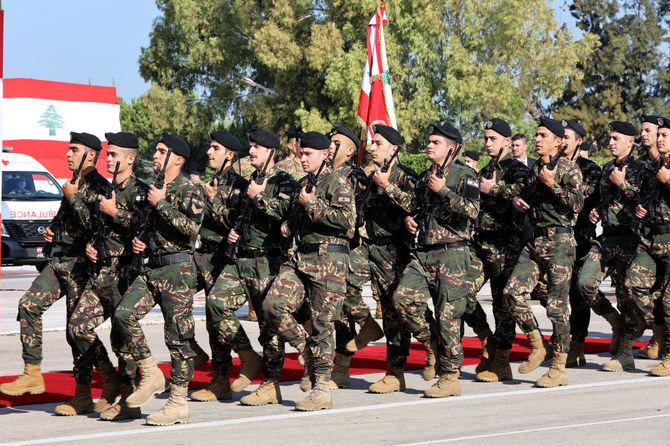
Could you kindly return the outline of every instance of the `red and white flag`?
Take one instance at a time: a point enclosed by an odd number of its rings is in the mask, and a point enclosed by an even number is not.
[[[58,179],[71,179],[72,173],[68,167],[66,155],[71,131],[92,133],[102,140],[106,148],[104,133],[120,131],[120,109],[115,87],[107,87],[29,79],[4,79],[2,97],[2,130],[3,146],[13,148],[14,153],[24,153],[38,160]],[[111,179],[106,167],[106,149],[97,162],[98,171],[106,177]]]
[[[383,25],[387,23],[385,4],[382,4],[370,21],[367,28],[367,45],[368,55],[364,72],[358,110],[358,116],[360,124],[367,128],[367,140],[371,142],[372,136],[370,126],[374,124],[385,124],[397,129],[385,44],[383,29]]]

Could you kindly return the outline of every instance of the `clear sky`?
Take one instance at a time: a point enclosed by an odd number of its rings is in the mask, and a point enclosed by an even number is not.
[[[4,78],[22,77],[76,83],[89,83],[106,86],[116,85],[118,95],[127,100],[138,97],[150,87],[139,75],[138,64],[141,47],[148,46],[153,20],[160,14],[153,0],[1,0],[5,13],[4,44]]]

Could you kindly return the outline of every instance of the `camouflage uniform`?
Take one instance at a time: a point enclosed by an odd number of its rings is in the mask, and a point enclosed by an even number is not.
[[[513,214],[512,199],[519,195],[529,175],[528,168],[508,153],[498,163],[491,162],[479,172],[478,178],[492,178],[494,171],[496,176],[496,184],[488,194],[482,194],[476,230],[472,247],[472,261],[466,277],[468,306],[462,319],[478,334],[488,329],[485,313],[476,298],[477,294],[487,280],[490,280],[493,300],[493,311],[495,323],[495,334],[496,346],[504,350],[510,350],[515,336],[515,323],[508,309],[504,305],[502,292],[509,279],[522,247],[519,233],[509,216]]]
[[[465,279],[471,260],[469,245],[471,220],[477,218],[479,210],[479,188],[475,171],[458,161],[451,162],[445,173],[446,183],[438,193],[426,192],[431,170],[424,171],[417,183],[415,194],[411,204],[414,209],[423,207],[425,200],[438,199],[430,207],[424,223],[426,229],[423,236],[419,235],[417,249],[412,254],[393,296],[393,303],[403,324],[417,340],[428,345],[431,339],[430,324],[426,317],[427,301],[431,298],[434,305],[439,346],[437,352],[440,370],[444,373],[458,372],[462,366],[463,352],[460,340],[460,330],[461,318],[465,310],[467,290]]]
[[[59,229],[60,241],[53,246],[54,257],[35,280],[19,302],[17,319],[20,323],[20,334],[23,350],[23,359],[26,364],[40,365],[42,358],[42,314],[50,308],[62,295],[66,295],[66,312],[68,321],[79,297],[85,288],[87,276],[87,260],[84,255],[85,245],[90,235],[89,227],[93,202],[86,200],[92,196],[91,190],[101,193],[109,187],[109,182],[94,169],[80,179],[78,191],[67,198],[62,205],[67,206]],[[90,384],[92,377],[93,363],[78,351],[72,333],[68,331],[65,338],[72,349],[74,365],[73,371],[76,382],[80,384]],[[94,343],[101,355],[108,356],[100,340],[96,337]]]
[[[308,347],[313,358],[314,374],[325,377],[326,383],[330,378],[334,355],[334,321],[340,318],[346,290],[346,283],[349,267],[349,243],[354,234],[355,211],[354,194],[350,183],[340,176],[332,174],[331,168],[324,168],[315,186],[315,197],[303,206],[305,214],[300,230],[301,240],[292,259],[282,265],[263,303],[263,310],[270,330],[299,351],[309,356]],[[309,305],[313,332],[307,334],[292,314],[307,301]]]
[[[234,170],[245,179],[248,179],[252,173],[256,170],[250,163],[250,158],[247,156],[242,158],[238,158],[238,162],[237,165],[234,165]]]
[[[301,179],[304,175],[304,172],[299,157],[295,157],[291,158],[286,158],[276,164],[277,169],[283,170],[285,172],[289,174],[297,181]]]
[[[547,188],[537,177],[537,190],[531,204],[531,222],[534,226],[534,237],[523,249],[509,281],[503,292],[504,298],[517,324],[527,334],[540,328],[526,301],[542,275],[547,274],[547,315],[553,326],[552,344],[555,352],[566,354],[569,350],[570,334],[568,302],[572,269],[574,263],[576,242],[571,228],[575,224],[577,217],[583,206],[582,177],[577,164],[566,158],[559,158],[556,168],[556,174],[553,186]],[[544,164],[537,162],[532,170],[532,175],[537,175]]]
[[[631,340],[634,336],[637,320],[630,288],[624,284],[627,269],[635,253],[640,237],[630,228],[635,218],[635,208],[640,199],[640,190],[637,183],[643,164],[633,158],[627,164],[626,177],[620,188],[610,182],[609,178],[613,170],[622,166],[613,160],[604,166],[600,183],[600,194],[606,202],[601,203],[597,210],[601,215],[603,233],[593,244],[584,261],[578,276],[577,290],[587,305],[592,307],[596,314],[603,316],[613,311],[611,304],[599,290],[600,283],[608,273],[611,277],[615,286],[617,302],[624,319],[624,336]],[[588,212],[595,207],[591,202]]]
[[[188,343],[194,336],[193,299],[196,283],[196,269],[192,255],[203,215],[204,203],[204,192],[201,185],[187,179],[180,174],[166,186],[166,197],[158,202],[154,209],[157,215],[153,240],[157,248],[150,255],[142,273],[131,284],[114,314],[114,318],[135,361],[147,359],[151,354],[139,321],[156,305],[160,306],[165,322],[165,340],[172,360],[171,381],[174,386],[186,386],[193,374],[193,359],[195,355]]]
[[[132,174],[115,188],[117,212],[113,218],[105,216],[105,233],[104,244],[108,257],[106,262],[95,266],[99,271],[96,279],[90,278],[69,320],[68,327],[75,339],[77,348],[82,355],[88,355],[97,367],[107,360],[107,355],[94,330],[113,314],[129,284],[127,270],[132,252],[131,242],[135,232],[132,213],[135,209],[135,204],[141,190],[146,191],[147,187]],[[117,326],[113,321],[110,335],[112,348],[119,361],[119,371],[123,382],[130,385],[136,377],[136,365],[126,346]]]
[[[206,302],[207,318],[207,325],[212,351],[212,365],[215,373],[227,376],[232,364],[231,351],[252,350],[250,341],[235,313],[249,298],[255,308],[260,308],[268,286],[281,265],[280,243],[282,238],[280,232],[281,222],[287,217],[290,195],[295,183],[291,176],[274,165],[266,172],[267,184],[265,191],[259,194],[250,204],[253,208],[248,228],[249,240],[239,248],[237,260],[226,265],[218,277]],[[261,329],[260,340],[263,350],[264,372],[266,377],[279,379],[284,361],[284,349],[277,336],[269,333],[263,314],[259,312]]]

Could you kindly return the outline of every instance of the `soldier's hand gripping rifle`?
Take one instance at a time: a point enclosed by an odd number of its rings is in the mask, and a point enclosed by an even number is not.
[[[100,211],[100,197],[95,201],[95,205],[93,220],[96,224],[96,229],[90,241],[93,248],[97,250],[98,254],[96,262],[93,262],[89,259],[87,268],[88,270],[89,277],[94,280],[98,277],[98,264],[104,265],[108,257],[108,254],[105,247],[105,240],[107,236],[107,226],[106,224],[107,216]],[[113,188],[116,182],[120,161],[117,161],[115,167],[112,182],[110,186],[105,192],[105,198],[109,200],[113,195]]]
[[[46,242],[43,248],[43,254],[48,260],[51,256],[53,245],[58,243],[60,240],[60,229],[66,208],[68,205],[66,197],[63,197],[59,208],[49,227],[54,234],[53,242]],[[75,184],[86,160],[86,154],[84,154],[77,169],[73,171],[73,175],[70,181],[71,184]]]
[[[153,253],[157,248],[153,236],[156,229],[156,211],[145,196],[144,205],[144,210],[142,214],[142,218],[136,238],[149,246],[144,251],[139,253],[134,253],[129,268],[129,272],[134,275],[142,272],[143,268],[142,261],[145,254]],[[171,149],[168,149],[164,163],[162,167],[157,173],[153,186],[157,189],[162,189],[165,184],[165,173],[172,151]]]
[[[234,243],[228,243],[224,256],[229,262],[237,260],[240,242],[246,244],[249,239],[249,234],[248,229],[250,221],[254,208],[252,200],[247,194],[238,217],[233,229],[239,237]],[[276,149],[272,148],[270,153],[262,168],[258,172],[253,181],[258,185],[262,185],[266,176],[268,165],[275,155]]]
[[[287,225],[290,233],[282,242],[281,251],[284,256],[288,255],[288,251],[295,239],[295,245],[299,245],[301,241],[301,237],[300,230],[305,214],[304,208],[299,200],[300,193],[302,188],[300,184],[298,184],[293,193],[291,198],[290,209],[290,215],[287,221]],[[324,160],[315,174],[311,172],[307,175],[305,187],[306,192],[309,193],[316,187],[318,179],[323,169],[327,163],[327,160]]]
[[[359,203],[357,209],[356,229],[362,227],[365,223],[365,219],[364,215],[374,192],[377,188],[372,179],[375,173],[376,172],[372,172],[369,177],[367,183],[367,187],[364,194]],[[394,159],[397,158],[400,148],[397,148],[390,159],[385,159],[380,169],[382,173],[387,173]]]

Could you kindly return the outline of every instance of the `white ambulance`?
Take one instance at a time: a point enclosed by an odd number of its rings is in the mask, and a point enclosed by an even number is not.
[[[41,164],[30,156],[3,150],[2,155],[2,238],[2,250],[1,255],[2,265],[36,265],[40,271],[46,263],[42,250],[45,242],[42,235],[58,211],[63,196],[60,186],[50,172]]]

